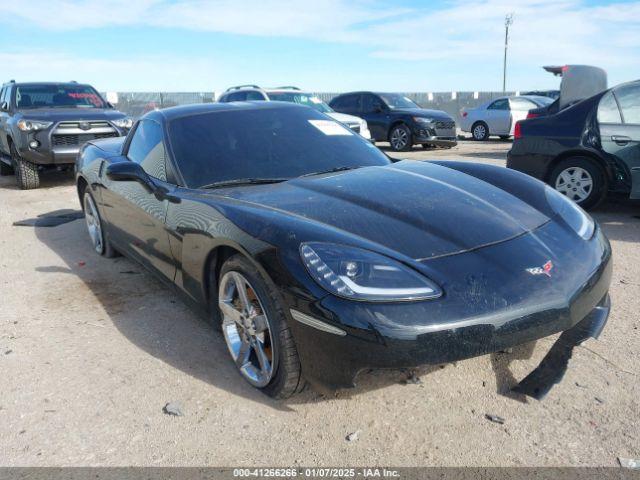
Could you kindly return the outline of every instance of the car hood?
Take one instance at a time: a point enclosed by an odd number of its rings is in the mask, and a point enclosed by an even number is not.
[[[392,110],[393,113],[410,115],[420,117],[425,117],[432,118],[436,120],[454,120],[450,115],[443,111],[419,108],[413,109],[396,109]]]
[[[40,119],[52,121],[77,120],[112,120],[126,117],[126,114],[112,109],[103,109],[65,108],[41,108],[43,109],[21,110],[22,118],[29,119]]]
[[[295,179],[278,184],[240,187],[225,190],[225,195],[324,224],[389,248],[409,257],[422,260],[465,252],[514,238],[533,230],[549,220],[545,215],[516,197],[486,182],[456,170],[426,162],[403,161],[386,166],[362,168],[345,172]]]
[[[336,120],[342,123],[351,124],[355,123],[359,124],[363,121],[358,117],[342,113],[334,112],[328,112],[327,115]]]

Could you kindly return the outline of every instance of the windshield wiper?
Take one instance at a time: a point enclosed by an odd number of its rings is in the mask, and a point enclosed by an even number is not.
[[[339,167],[335,167],[327,170],[315,172],[308,173],[300,176],[300,178],[324,174],[337,172],[351,170],[361,168],[361,166],[343,166]]]
[[[243,185],[252,185],[265,184],[278,183],[290,180],[289,178],[244,178],[240,179],[227,180],[216,182],[198,187],[200,189],[209,189],[220,188],[228,186]]]

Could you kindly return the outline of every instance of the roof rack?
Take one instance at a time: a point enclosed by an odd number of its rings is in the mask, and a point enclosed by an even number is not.
[[[16,83],[15,79],[12,79],[8,82],[11,83]]]
[[[301,89],[295,86],[279,86],[274,88],[274,89],[289,90],[295,90],[300,91]]]
[[[229,87],[225,92],[234,91],[232,90],[237,90],[245,88],[251,88],[260,89],[260,87],[256,85],[252,84],[247,84],[245,85],[241,85]]]

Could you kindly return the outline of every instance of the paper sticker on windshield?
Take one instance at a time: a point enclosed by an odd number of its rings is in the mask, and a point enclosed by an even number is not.
[[[308,120],[310,124],[315,127],[326,135],[334,136],[339,135],[351,135],[352,133],[350,130],[336,122],[328,120]]]
[[[310,101],[315,104],[320,104],[323,102],[317,97],[310,97]]]

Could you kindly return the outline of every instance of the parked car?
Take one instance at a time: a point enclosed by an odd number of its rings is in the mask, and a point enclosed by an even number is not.
[[[544,181],[585,208],[591,208],[598,204],[608,192],[620,192],[632,199],[640,199],[640,80],[617,86],[573,105],[556,114],[533,118],[518,122],[513,146],[508,155],[507,167],[526,173]]]
[[[3,85],[0,94],[0,175],[10,175],[15,173],[18,186],[23,189],[39,188],[41,170],[52,167],[67,168],[73,166],[77,154],[82,144],[89,140],[125,135],[133,122],[127,115],[116,110],[91,86],[74,82],[64,83],[17,83],[12,81]]]
[[[376,141],[388,141],[394,151],[409,151],[414,144],[421,144],[425,148],[437,146],[449,148],[457,144],[456,127],[454,119],[443,111],[425,109],[410,99],[402,95],[394,93],[352,92],[337,96],[330,101],[329,106],[338,112],[356,115],[363,118],[367,121],[372,137]]]
[[[541,96],[506,96],[488,101],[473,109],[463,109],[461,113],[462,119],[460,125],[462,131],[472,133],[473,139],[480,141],[488,140],[490,136],[498,136],[503,139],[507,139],[512,135],[515,124],[518,120],[525,119],[529,111],[552,103],[553,99]]]
[[[365,138],[371,141],[371,135],[366,121],[356,116],[336,112],[324,102],[312,93],[303,91],[296,87],[292,86],[285,86],[272,89],[263,89],[255,85],[243,85],[228,88],[220,97],[217,101],[222,103],[236,101],[281,101],[305,105],[323,113],[344,124]]]
[[[394,162],[363,138],[314,109],[278,102],[234,102],[176,107],[147,113],[125,138],[99,140],[86,143],[77,159],[77,188],[94,251],[109,258],[119,251],[146,266],[183,294],[221,329],[231,358],[243,379],[272,397],[286,397],[300,390],[306,381],[327,388],[353,387],[357,373],[370,368],[396,368],[448,362],[501,350],[563,331],[558,348],[552,348],[543,364],[519,385],[519,390],[538,396],[558,380],[574,345],[601,332],[609,312],[608,292],[612,268],[610,245],[598,225],[569,199],[531,177],[505,168],[466,162]],[[552,378],[544,388],[540,377]]]

